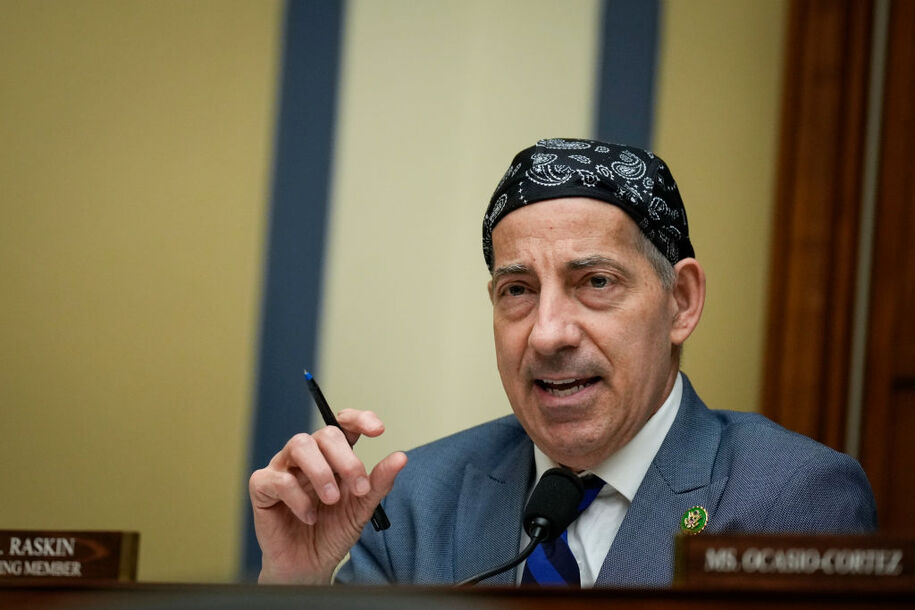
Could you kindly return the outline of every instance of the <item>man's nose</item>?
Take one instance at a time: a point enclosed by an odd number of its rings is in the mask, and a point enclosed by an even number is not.
[[[575,315],[575,307],[572,299],[560,289],[545,289],[541,290],[538,303],[537,315],[529,337],[529,345],[537,352],[543,355],[551,355],[568,348],[573,348],[579,345],[581,337],[581,330]]]

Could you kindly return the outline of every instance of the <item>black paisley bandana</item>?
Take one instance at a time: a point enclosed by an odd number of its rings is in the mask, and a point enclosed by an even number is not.
[[[665,163],[652,153],[638,148],[590,140],[570,139],[546,139],[517,154],[493,194],[483,220],[483,252],[488,269],[493,270],[492,231],[496,224],[509,213],[525,205],[544,200],[568,197],[585,197],[601,200],[619,207],[629,215],[647,237],[673,265],[683,258],[694,257],[694,251],[689,239],[686,212],[675,182]]]

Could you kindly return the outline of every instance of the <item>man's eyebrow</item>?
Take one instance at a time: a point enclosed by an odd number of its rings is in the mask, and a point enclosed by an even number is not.
[[[521,275],[530,273],[530,268],[521,263],[513,263],[498,268],[493,271],[492,275],[493,281],[507,275]]]
[[[599,266],[608,266],[618,270],[622,270],[622,265],[614,259],[599,255],[594,255],[569,261],[566,265],[569,270],[579,270]]]

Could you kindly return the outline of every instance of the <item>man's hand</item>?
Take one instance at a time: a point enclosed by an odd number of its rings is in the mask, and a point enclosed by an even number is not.
[[[381,500],[391,489],[396,476],[406,464],[406,455],[400,452],[393,453],[378,463],[369,475],[351,447],[361,435],[376,437],[383,433],[384,425],[373,412],[347,409],[336,415],[341,428],[325,427],[311,435],[303,433],[294,436],[266,467],[253,473],[249,481],[249,492],[253,509],[255,530],[262,553],[262,569],[258,581],[264,583],[329,584],[335,568],[358,539],[364,526]]]

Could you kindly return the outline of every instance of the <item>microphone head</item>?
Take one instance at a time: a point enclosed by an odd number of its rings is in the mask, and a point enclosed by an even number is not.
[[[532,533],[536,525],[546,529],[546,535],[542,540],[551,541],[556,539],[578,515],[578,507],[584,494],[584,487],[580,477],[567,468],[552,468],[545,472],[536,485],[526,506],[523,523],[525,530],[532,539],[536,536]]]

